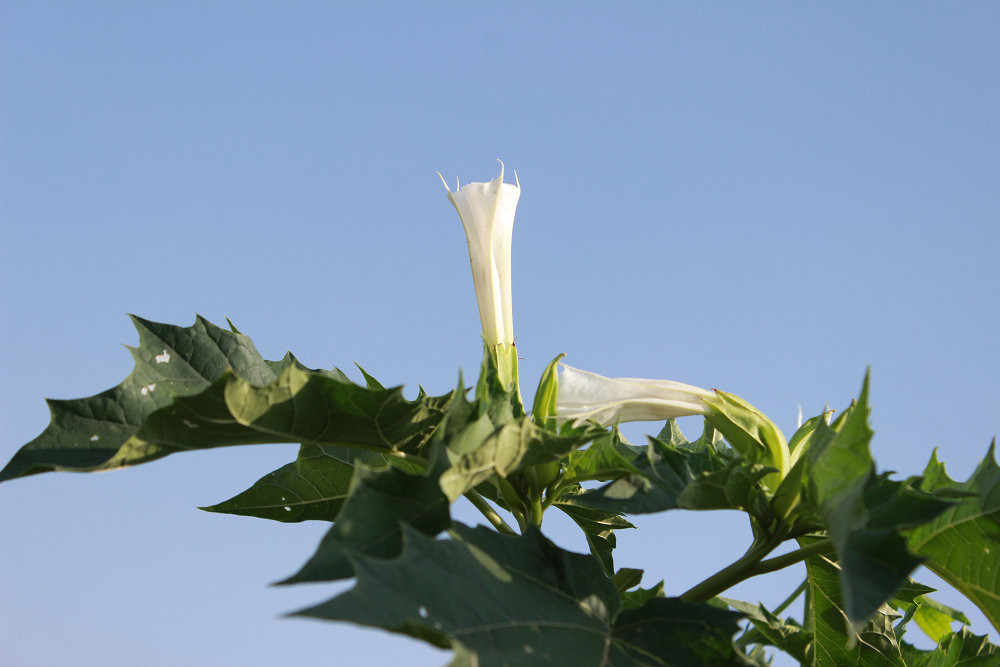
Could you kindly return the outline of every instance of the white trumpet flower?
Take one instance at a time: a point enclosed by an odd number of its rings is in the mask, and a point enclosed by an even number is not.
[[[503,183],[504,168],[501,161],[500,177],[487,183],[469,183],[452,192],[445,183],[449,198],[458,212],[466,232],[476,295],[478,303],[484,340],[491,350],[496,351],[498,346],[510,347],[514,344],[511,295],[511,250],[513,223],[520,190],[515,173],[515,185]]]
[[[618,422],[641,421],[658,421],[684,416],[709,414],[710,409],[708,401],[715,398],[715,392],[673,381],[635,378],[610,378],[560,364],[556,417],[562,421],[578,421],[591,420],[607,427]]]

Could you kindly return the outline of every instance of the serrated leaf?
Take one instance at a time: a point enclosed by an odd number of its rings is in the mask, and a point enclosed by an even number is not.
[[[221,329],[200,317],[187,329],[132,317],[140,338],[138,347],[130,348],[136,367],[120,385],[89,398],[49,401],[51,421],[43,433],[19,450],[0,474],[0,481],[53,470],[93,471],[146,462],[180,450],[235,444],[270,442],[264,435],[243,428],[220,412],[220,399],[225,377],[234,376],[249,384],[265,384],[275,379],[275,366],[294,361],[289,357],[283,362],[266,362],[245,335]]]
[[[905,666],[892,625],[893,619],[899,616],[886,605],[877,610],[862,624],[855,624],[844,609],[841,581],[842,572],[839,565],[825,556],[816,556],[806,559],[809,594],[812,604],[807,610],[806,626],[813,630],[813,643],[807,648],[806,663],[820,667],[841,667],[845,665],[880,665]]]
[[[574,497],[575,503],[609,512],[629,514],[658,512],[673,509],[744,509],[766,511],[766,502],[758,482],[768,471],[760,466],[750,466],[737,459],[724,459],[712,448],[691,449],[668,444],[652,438],[645,451],[646,455],[628,464],[635,472],[619,476],[615,481]]]
[[[864,622],[903,584],[922,559],[910,552],[900,530],[930,520],[948,507],[947,502],[913,488],[915,481],[895,482],[877,474],[869,447],[873,433],[868,424],[868,380],[866,376],[859,398],[828,427],[822,419],[816,423],[806,452],[808,500],[828,527],[837,552],[838,579],[843,587],[841,605],[852,627]]]
[[[958,632],[952,633],[943,638],[936,649],[925,651],[905,643],[900,646],[908,667],[995,667],[1000,659],[1000,648],[989,642],[986,635],[975,635],[967,627],[963,627]]]
[[[907,533],[908,544],[913,551],[928,558],[926,566],[954,586],[980,608],[996,629],[1000,630],[1000,471],[995,462],[992,444],[986,457],[966,482],[960,484],[949,478],[942,463],[934,456],[925,471],[921,490],[932,493],[951,492],[950,496],[960,496],[958,503],[928,524],[914,528]]]
[[[581,529],[585,535],[592,554],[601,564],[605,571],[609,575],[614,572],[613,551],[616,546],[616,538],[613,530],[621,529],[634,528],[633,524],[617,514],[574,504],[572,497],[567,497],[552,504],[568,515]]]
[[[557,460],[604,432],[587,424],[575,430],[565,431],[558,435],[538,427],[529,418],[522,416],[501,426],[477,445],[462,447],[465,451],[455,458],[450,468],[443,472],[440,479],[441,487],[450,500],[454,500],[467,491],[496,475],[505,478],[523,468]],[[477,426],[477,434],[485,430]],[[455,445],[448,443],[449,451]]]
[[[374,452],[330,445],[324,446],[305,444],[300,448],[297,460],[266,475],[247,490],[224,502],[202,509],[207,511],[257,517],[286,522],[299,522],[307,520],[333,521],[347,498],[357,461],[372,467],[384,467],[400,460]]]
[[[325,445],[339,445],[383,451],[415,451],[428,439],[441,418],[450,396],[434,397],[419,396],[415,401],[405,400],[400,387],[389,389],[372,389],[334,379],[325,374],[290,365],[275,381],[261,387],[238,377],[231,379],[225,387],[225,405],[239,423],[271,436],[276,441],[297,441]]]
[[[740,616],[714,607],[664,598],[654,599],[640,609],[618,612],[618,591],[593,558],[561,550],[533,530],[523,536],[505,537],[484,528],[471,529],[456,523],[450,540],[434,541],[407,528],[404,553],[394,562],[355,557],[356,587],[327,602],[298,614],[332,620],[344,620],[407,634],[435,644],[455,648],[457,665],[536,665],[569,664],[585,667],[595,666],[739,664],[730,642]]]
[[[568,485],[584,481],[597,480],[605,481],[626,474],[640,474],[633,462],[645,453],[642,448],[632,446],[623,441],[618,430],[614,429],[597,437],[588,447],[571,452],[567,459],[566,468],[562,476],[562,483]]]
[[[281,582],[283,584],[335,580],[352,576],[351,558],[360,555],[381,558],[397,557],[402,548],[402,526],[432,536],[448,528],[450,524],[449,503],[440,490],[436,479],[420,475],[412,475],[395,468],[377,470],[356,466],[349,495],[331,528],[324,537],[313,555],[296,574]]]
[[[772,646],[790,655],[804,665],[807,658],[807,651],[813,636],[804,630],[793,618],[781,619],[766,609],[762,603],[755,604],[727,598],[719,598],[728,605],[748,618],[754,630],[740,638],[739,645],[744,647],[753,644],[758,644]]]

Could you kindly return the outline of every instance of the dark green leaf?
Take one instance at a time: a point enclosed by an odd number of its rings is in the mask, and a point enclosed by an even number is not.
[[[634,526],[620,515],[575,504],[571,497],[565,497],[553,505],[565,513],[583,530],[592,554],[600,562],[606,573],[610,574],[614,572],[613,551],[616,545],[616,538],[613,531],[617,529],[634,528]]]
[[[618,591],[593,558],[560,550],[534,530],[521,537],[505,537],[484,528],[472,529],[456,524],[451,540],[434,541],[407,528],[404,552],[394,561],[354,557],[358,583],[353,590],[298,614],[332,620],[345,620],[414,636],[456,650],[456,665],[553,665],[595,666],[739,664],[730,642],[737,627],[738,615],[706,605],[685,603],[676,599],[656,598],[639,609],[618,612]]]
[[[82,399],[49,401],[52,422],[38,437],[19,450],[0,474],[0,481],[53,470],[91,471],[131,465],[159,458],[175,451],[231,444],[274,442],[263,435],[246,430],[229,418],[221,399],[226,376],[238,377],[250,385],[264,385],[276,379],[275,367],[293,362],[289,356],[285,362],[265,362],[247,336],[221,329],[199,317],[191,327],[183,328],[132,317],[140,337],[139,347],[130,348],[136,366],[123,383],[98,395]]]
[[[374,470],[359,466],[355,470],[349,495],[333,525],[321,542],[315,553],[299,572],[281,583],[287,584],[303,582],[332,580],[350,577],[353,573],[350,557],[359,554],[380,558],[391,558],[397,556],[402,548],[401,524],[432,537],[450,525],[449,506],[435,479],[421,475],[412,475],[394,468]]]
[[[813,636],[802,629],[801,625],[790,618],[783,620],[770,612],[761,604],[755,604],[727,598],[719,598],[732,608],[746,616],[754,627],[752,631],[739,639],[739,646],[757,644],[772,646],[790,655],[804,664],[807,658],[807,651]]]
[[[613,482],[574,497],[577,504],[615,513],[648,513],[676,509],[737,509],[766,510],[766,504],[758,482],[767,471],[759,466],[750,466],[736,459],[725,459],[712,448],[691,449],[668,444],[653,438],[646,449],[646,456],[627,464],[636,472],[620,476]]]
[[[264,476],[250,488],[225,502],[201,509],[208,511],[258,517],[285,522],[298,522],[306,520],[318,520],[333,521],[347,498],[356,463],[361,462],[372,467],[382,467],[393,463],[398,466],[400,460],[374,452],[330,445],[324,446],[305,444],[300,449],[297,460]]]
[[[914,488],[915,481],[895,482],[876,474],[869,447],[873,433],[868,424],[868,380],[866,376],[859,398],[829,426],[822,420],[816,423],[805,454],[808,465],[808,500],[829,528],[837,553],[838,579],[843,587],[840,608],[846,613],[850,624],[856,626],[867,619],[908,580],[908,576],[923,560],[910,552],[900,530],[928,521],[948,507],[948,503]]]

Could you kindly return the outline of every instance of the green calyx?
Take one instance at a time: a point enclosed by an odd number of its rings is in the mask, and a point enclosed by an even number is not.
[[[764,485],[773,492],[777,490],[781,482],[788,473],[791,467],[789,448],[784,436],[778,427],[764,414],[742,398],[716,389],[714,399],[707,400],[710,411],[705,419],[719,431],[742,456],[750,461],[775,468],[775,472],[770,473],[763,478]]]

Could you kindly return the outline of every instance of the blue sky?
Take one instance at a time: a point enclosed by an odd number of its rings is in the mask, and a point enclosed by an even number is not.
[[[464,182],[494,179],[500,157],[522,182],[513,249],[514,314],[525,394],[552,356],[605,375],[667,378],[738,393],[793,431],[799,404],[807,416],[848,404],[871,366],[875,457],[883,468],[916,475],[937,446],[953,477],[967,477],[1000,430],[997,335],[1000,186],[1000,7],[993,3],[497,3],[67,3],[7,1],[0,6],[0,340],[3,344],[0,457],[5,460],[48,423],[44,399],[95,394],[126,377],[136,336],[125,313],[187,326],[197,312],[220,324],[229,316],[269,359],[290,350],[313,367],[361,365],[384,382],[443,392],[478,369],[481,341],[464,235],[435,171]],[[179,455],[133,469],[97,475],[44,475],[0,485],[0,663],[14,667],[60,665],[374,664],[443,665],[447,655],[407,639],[349,626],[276,618],[279,614],[332,596],[340,587],[267,588],[305,562],[324,531],[320,524],[285,525],[200,512],[195,507],[223,500],[294,457],[295,447],[276,444]],[[741,517],[711,513],[644,517],[638,531],[620,533],[619,565],[639,567],[677,593],[740,555],[748,532]],[[798,571],[741,587],[736,594],[775,604],[799,582]],[[567,548],[586,549],[573,530],[547,517],[546,528]]]

